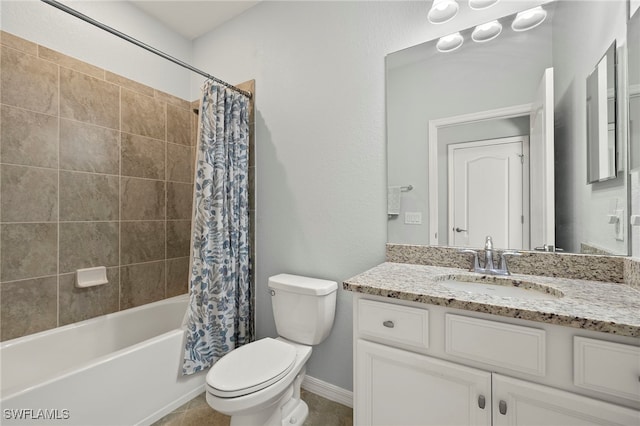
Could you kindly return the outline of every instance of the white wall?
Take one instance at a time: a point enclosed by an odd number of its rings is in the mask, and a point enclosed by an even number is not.
[[[68,14],[38,0],[1,0],[2,5],[0,22],[2,30],[155,88],[187,100],[191,100],[191,72]],[[191,59],[191,42],[142,12],[126,1],[84,1],[62,1],[67,5],[86,15],[188,63]]]
[[[575,252],[580,251],[580,243],[584,242],[612,253],[627,254],[627,241],[615,241],[614,225],[607,224],[607,216],[616,204],[628,214],[627,206],[626,171],[614,180],[586,185],[586,79],[615,38],[619,47],[626,42],[627,1],[622,0],[582,1],[561,2],[557,4],[554,19],[554,48],[556,116],[556,246]],[[620,121],[623,125],[617,134],[624,138],[626,115]],[[576,6],[580,8],[579,20],[574,12]],[[625,165],[626,158],[623,154],[621,158]]]
[[[426,19],[428,2],[283,2],[267,1],[260,4],[211,33],[194,41],[193,64],[233,83],[256,78],[257,212],[257,333],[259,337],[276,335],[266,283],[270,275],[286,272],[342,281],[383,261],[386,239],[385,55],[474,24],[485,22],[490,15],[502,16],[522,5],[502,1],[497,8],[470,16],[462,14],[450,23],[439,26],[429,25]],[[352,389],[352,315],[350,294],[339,289],[336,321],[329,339],[314,349],[308,368],[309,375],[346,389]],[[194,81],[194,94],[201,82]]]

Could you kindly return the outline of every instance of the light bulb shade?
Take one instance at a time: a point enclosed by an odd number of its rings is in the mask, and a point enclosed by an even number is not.
[[[474,10],[479,10],[488,8],[496,4],[500,0],[469,0],[469,7]]]
[[[514,31],[520,32],[529,30],[534,28],[538,26],[546,19],[547,12],[540,6],[534,8],[523,11],[518,13],[511,26]]]
[[[457,49],[462,46],[464,40],[460,32],[456,32],[456,33],[441,37],[438,41],[436,45],[437,50],[444,53],[453,51]]]
[[[434,0],[431,8],[428,13],[428,19],[431,23],[436,24],[441,24],[449,21],[455,17],[459,9],[459,6],[456,0]]]
[[[481,43],[483,42],[487,42],[496,38],[502,31],[502,25],[496,20],[477,26],[473,31],[471,37],[473,41]]]

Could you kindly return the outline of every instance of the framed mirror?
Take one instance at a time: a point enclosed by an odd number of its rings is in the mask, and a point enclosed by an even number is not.
[[[600,60],[586,80],[587,132],[587,183],[602,182],[617,177],[618,152],[616,142],[617,93],[616,88],[616,42],[614,41]]]

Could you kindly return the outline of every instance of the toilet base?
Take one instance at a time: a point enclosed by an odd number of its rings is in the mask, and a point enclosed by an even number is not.
[[[277,403],[265,409],[245,415],[231,415],[230,426],[301,426],[307,418],[309,411],[308,406],[300,397],[296,398],[293,394],[293,389],[289,389]]]
[[[307,418],[309,411],[307,404],[301,398],[301,385],[307,369],[304,366],[301,371],[296,377],[293,382],[280,397],[275,400],[268,401],[255,409],[245,414],[235,414],[227,412],[216,404],[212,404],[209,398],[213,399],[212,395],[207,392],[207,401],[209,405],[225,414],[231,414],[230,426],[301,426]]]
[[[307,417],[309,412],[308,406],[303,400],[294,398],[288,402],[295,403],[290,413],[282,418],[282,426],[298,426],[303,424]],[[287,412],[283,408],[283,414]]]

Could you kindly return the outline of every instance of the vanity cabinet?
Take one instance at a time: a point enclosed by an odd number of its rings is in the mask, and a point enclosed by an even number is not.
[[[633,383],[621,382],[622,389],[608,389],[619,385],[605,379],[611,375],[599,362],[595,372],[594,357],[583,350],[571,350],[575,344],[570,341],[555,350],[546,341],[572,340],[572,335],[548,336],[545,328],[502,322],[499,317],[479,318],[462,311],[427,305],[388,302],[380,297],[356,295],[354,299],[354,425],[361,425],[592,425],[640,425],[640,411],[632,408],[637,393]],[[622,395],[632,403],[627,407],[576,393],[580,386],[572,377],[572,371],[561,378],[547,377],[558,371],[570,370],[576,356],[584,359],[579,367],[588,379],[580,381],[602,385],[601,393],[628,392]],[[640,349],[634,346],[605,342],[604,349],[616,354],[619,365],[610,367],[637,381],[640,365]],[[602,347],[589,339],[576,337],[576,348]],[[552,364],[553,373],[547,372],[547,364]]]
[[[540,426],[547,425],[551,426],[588,425],[619,425],[624,426],[637,425],[640,420],[640,412],[572,393],[533,383],[500,375],[493,373],[492,378],[493,410],[493,424],[497,426]]]
[[[355,419],[355,425],[491,425],[491,373],[440,360],[416,353],[362,340],[357,341]]]

